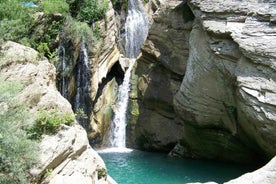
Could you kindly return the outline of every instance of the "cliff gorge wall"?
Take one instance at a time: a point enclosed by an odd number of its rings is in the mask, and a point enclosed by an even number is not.
[[[30,172],[36,183],[49,183],[53,184],[78,183],[84,184],[87,183],[113,183],[112,179],[106,174],[105,164],[98,154],[90,147],[85,130],[76,122],[71,126],[62,125],[56,135],[44,135],[39,143],[39,155],[37,155],[39,162]],[[14,81],[22,83],[23,88],[16,99],[27,106],[32,113],[34,120],[40,109],[45,109],[47,110],[54,109],[61,113],[69,113],[74,116],[70,103],[57,91],[55,82],[56,78],[55,67],[46,59],[38,60],[38,52],[28,47],[9,41],[0,46],[1,59],[0,57],[0,78],[6,81]]]
[[[119,83],[114,79],[123,76],[123,74],[120,68],[112,69],[113,66],[117,67],[119,62],[120,54],[117,44],[119,31],[119,23],[112,5],[111,1],[109,1],[105,18],[90,25],[92,30],[93,29],[97,31],[98,37],[96,41],[91,38],[85,40],[86,35],[72,36],[71,34],[72,39],[67,38],[66,31],[66,23],[65,26],[65,34],[62,36],[61,45],[59,49],[61,61],[58,62],[57,66],[59,75],[58,78],[58,86],[59,90],[65,98],[67,98],[72,105],[75,112],[77,112],[81,109],[84,116],[79,118],[80,124],[86,129],[91,145],[101,145],[103,140],[108,131],[109,127],[108,125],[111,120],[113,115],[112,106],[115,102],[116,98],[116,87]],[[112,86],[112,88],[104,86],[108,84]],[[77,94],[79,90],[82,94]],[[61,63],[65,63],[63,67]]]
[[[160,7],[153,16],[153,21],[147,40],[142,48],[142,54],[139,58],[135,74],[138,81],[136,85],[138,90],[138,97],[132,100],[139,106],[139,116],[134,117],[138,120],[131,123],[128,129],[132,138],[131,143],[136,147],[149,150],[158,150],[169,151],[177,143],[184,147],[181,155],[185,156],[241,162],[250,162],[262,159],[267,160],[273,157],[276,153],[276,138],[275,134],[276,114],[276,78],[275,69],[276,63],[275,36],[276,32],[275,19],[275,3],[260,1],[207,1],[191,0],[189,1],[162,1]]]

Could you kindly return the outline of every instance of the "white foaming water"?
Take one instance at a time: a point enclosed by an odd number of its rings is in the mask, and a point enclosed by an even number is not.
[[[116,106],[115,112],[115,116],[112,123],[110,140],[111,147],[125,148],[125,130],[126,124],[125,126],[126,118],[126,113],[128,105],[129,94],[129,83],[131,74],[131,70],[135,62],[135,58],[130,60],[130,65],[125,74],[124,80],[122,84],[119,88],[118,96],[118,100]]]
[[[62,95],[62,96],[66,97],[66,91],[65,76],[65,71],[66,67],[65,56],[66,52],[65,54],[65,49],[61,44],[58,48],[58,51],[61,59],[60,59],[62,63],[61,64],[61,74],[62,78],[61,91],[60,91]]]
[[[148,20],[142,8],[140,8],[140,2],[137,0],[129,0],[128,9],[128,13],[125,25],[126,35],[126,44],[125,48],[126,52],[126,57],[132,59],[136,58],[139,55],[141,46],[144,42],[148,34]]]
[[[120,148],[112,147],[114,148],[109,148],[101,150],[97,150],[97,153],[130,153],[134,151],[133,149],[124,148]]]
[[[111,131],[109,139],[110,146],[114,148],[126,148],[126,115],[128,104],[130,87],[130,83],[129,85],[131,75],[131,71],[135,63],[135,58],[139,55],[141,46],[145,40],[147,36],[148,32],[148,21],[145,14],[140,6],[140,2],[137,0],[129,0],[128,9],[128,13],[125,25],[126,35],[126,45],[125,49],[126,53],[126,57],[129,58],[129,66],[125,73],[124,80],[122,84],[119,88],[118,97],[117,103],[115,111],[115,115],[111,127]]]

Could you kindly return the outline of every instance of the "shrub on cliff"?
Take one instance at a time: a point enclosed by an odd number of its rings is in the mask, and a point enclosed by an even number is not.
[[[63,15],[67,15],[65,14],[69,13],[69,4],[65,1],[67,0],[54,0],[56,1],[50,0],[45,0],[41,1],[41,3],[42,11],[46,13],[47,14],[59,13]]]
[[[28,110],[22,105],[17,103],[13,98],[21,89],[20,85],[13,82],[7,82],[0,80],[0,142],[0,184],[4,183],[11,184],[9,183],[22,184],[29,183],[28,178],[28,171],[32,165],[36,162],[37,146],[35,142],[31,140],[27,139],[27,135],[24,129],[31,123],[30,118],[30,114]]]
[[[100,20],[104,18],[108,7],[108,1],[105,1],[100,3],[99,0],[85,0],[82,4],[78,13],[77,18],[78,20],[83,21],[88,23],[92,23],[96,21]]]
[[[40,110],[34,124],[32,126],[27,132],[28,132],[29,138],[34,139],[40,139],[43,134],[53,134],[57,133],[61,124],[69,125],[73,124],[75,120],[73,116],[69,113],[61,113],[63,114],[58,113],[56,109],[53,109],[49,110]]]
[[[101,38],[99,27],[97,23],[95,24],[93,30],[87,23],[78,21],[69,16],[68,16],[66,20],[66,22],[64,28],[63,27],[64,34],[63,36],[68,40],[69,40],[73,43],[79,43],[82,41],[89,44],[93,43],[95,47],[96,46],[99,44],[100,44],[100,36]]]

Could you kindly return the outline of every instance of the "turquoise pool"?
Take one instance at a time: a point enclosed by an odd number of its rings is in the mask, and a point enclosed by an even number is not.
[[[134,150],[135,151],[119,152],[98,152],[104,160],[106,164],[108,171],[109,175],[116,181],[120,184],[184,184],[190,182],[201,182],[214,181],[218,183],[222,183],[229,180],[237,177],[246,172],[252,171],[254,169],[252,167],[240,165],[221,163],[212,162],[186,159],[171,158],[164,154],[157,153],[153,153],[145,152]]]

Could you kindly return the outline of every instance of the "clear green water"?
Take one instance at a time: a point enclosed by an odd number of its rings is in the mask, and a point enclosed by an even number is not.
[[[237,165],[205,161],[171,158],[164,154],[156,153],[151,153],[139,151],[133,151],[128,153],[104,152],[99,153],[104,160],[106,164],[108,171],[109,175],[116,181],[120,184],[184,184],[190,182],[201,182],[214,181],[218,183],[222,183],[229,180],[237,177],[246,172],[252,171],[254,169],[252,167]]]

